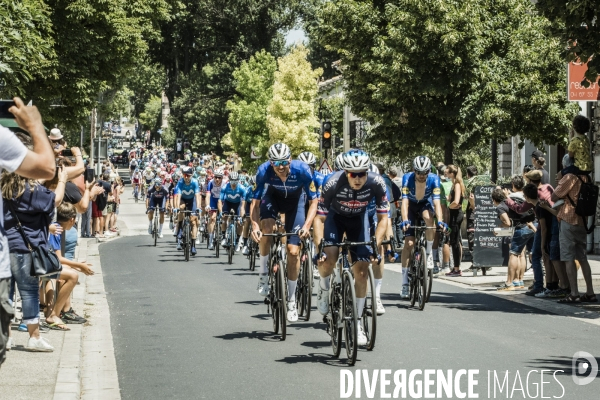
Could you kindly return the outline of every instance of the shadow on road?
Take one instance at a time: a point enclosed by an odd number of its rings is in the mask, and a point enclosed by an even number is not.
[[[257,331],[250,332],[240,332],[230,333],[218,336],[213,337],[225,340],[248,339],[256,339],[264,341],[273,342],[279,342],[280,340],[279,335],[275,335],[273,332]],[[293,336],[288,333],[287,336]]]
[[[329,347],[331,346],[331,342],[329,341],[313,341],[311,342],[305,342],[301,343],[302,346],[309,347],[315,349],[319,349]]]
[[[565,375],[571,375],[574,373],[573,366],[573,357],[567,357],[561,356],[559,357],[550,358],[542,359],[534,359],[528,364],[528,368],[529,367],[541,370],[563,370]],[[581,374],[580,377],[585,377],[589,376],[590,370],[589,367],[586,374]],[[595,356],[596,364],[600,366],[600,358]],[[600,378],[600,370],[596,375],[596,379]],[[583,362],[587,362],[583,358],[581,359],[577,359]],[[578,362],[576,366],[580,365]]]
[[[430,302],[446,308],[470,311],[500,312],[520,314],[552,315],[552,313],[542,310],[527,306],[508,300],[501,299],[494,296],[490,296],[476,292],[472,293],[453,293],[440,292],[436,293],[431,293]]]
[[[345,361],[341,359],[337,359],[330,355],[321,353],[308,353],[310,354],[288,356],[278,360],[274,360],[277,362],[283,362],[288,364],[309,363],[319,363],[331,366],[344,367],[348,367],[348,365]]]

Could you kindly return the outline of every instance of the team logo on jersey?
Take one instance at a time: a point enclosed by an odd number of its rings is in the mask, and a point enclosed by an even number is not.
[[[314,182],[311,182],[310,187],[309,186],[310,191],[315,192],[316,192],[316,188]]]
[[[440,195],[441,191],[440,192],[440,188],[434,188],[433,190],[433,194],[436,195]]]
[[[356,200],[352,200],[348,201],[341,201],[339,202],[341,205],[346,207],[350,209],[356,209],[364,207],[368,205],[368,202],[363,202]]]
[[[402,193],[406,195],[410,194],[409,193],[409,188],[405,186],[405,187],[402,188]]]

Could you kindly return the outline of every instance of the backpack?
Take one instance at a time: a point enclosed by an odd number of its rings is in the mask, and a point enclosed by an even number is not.
[[[577,201],[576,205],[569,195],[567,197],[571,203],[575,208],[576,215],[581,216],[583,220],[585,229],[589,235],[592,232],[595,226],[595,220],[593,220],[591,227],[587,227],[587,217],[591,216],[595,216],[599,194],[599,188],[593,183],[588,174],[588,182],[586,182],[578,175],[576,175],[581,182],[580,190],[577,197]]]

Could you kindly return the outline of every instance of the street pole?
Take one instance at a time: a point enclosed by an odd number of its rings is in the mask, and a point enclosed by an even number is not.
[[[94,165],[94,144],[96,125],[96,109],[95,107],[92,111],[91,116],[90,143],[90,165],[93,169]]]
[[[497,140],[492,139],[491,148],[491,157],[492,161],[491,170],[491,179],[494,184],[497,180],[498,174],[498,157],[497,144]]]

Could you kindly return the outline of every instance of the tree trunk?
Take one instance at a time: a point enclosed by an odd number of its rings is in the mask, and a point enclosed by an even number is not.
[[[445,141],[444,152],[444,162],[447,166],[448,165],[453,163],[453,155],[454,143],[451,137],[446,137]]]

